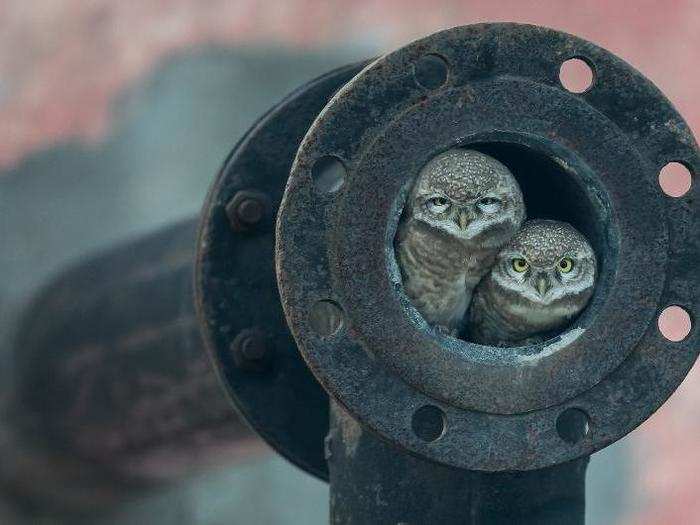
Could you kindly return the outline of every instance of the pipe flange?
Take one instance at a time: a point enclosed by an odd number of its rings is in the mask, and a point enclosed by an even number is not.
[[[324,480],[329,478],[322,445],[328,431],[328,398],[301,358],[286,326],[276,286],[273,259],[273,221],[298,145],[319,111],[336,91],[362,68],[362,63],[337,69],[301,87],[274,107],[258,121],[233,149],[209,191],[203,210],[198,238],[195,283],[197,313],[205,345],[227,392],[239,413],[258,434],[279,453],[304,470]]]
[[[677,387],[698,356],[697,329],[681,342],[665,341],[655,323],[665,305],[681,305],[692,314],[698,310],[695,263],[699,259],[697,185],[679,199],[669,198],[658,186],[658,172],[668,161],[681,161],[695,174],[700,168],[697,145],[685,122],[653,84],[610,52],[565,33],[519,24],[484,24],[446,30],[413,43],[372,63],[335,95],[310,128],[298,151],[278,216],[276,249],[278,282],[287,321],[307,363],[325,389],[357,419],[387,439],[415,453],[454,467],[491,471],[536,469],[586,456],[623,436],[652,414]],[[589,307],[568,331],[539,345],[504,349],[478,345],[437,334],[426,325],[404,293],[392,246],[402,208],[414,176],[432,156],[453,146],[518,149],[559,167],[549,186],[530,179],[530,194],[548,192],[552,201],[563,201],[576,226],[585,232],[601,260],[599,284]],[[559,81],[560,64],[573,57],[583,59],[595,73],[593,85],[582,93],[570,93]]]

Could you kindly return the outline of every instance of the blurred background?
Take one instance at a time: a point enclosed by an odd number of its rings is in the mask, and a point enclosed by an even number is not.
[[[548,26],[584,37],[624,58],[659,86],[697,133],[700,128],[700,3],[695,0],[648,1],[458,0],[437,2],[289,0],[282,2],[199,0],[141,0],[137,2],[106,0],[0,0],[0,381],[0,401],[12,396],[13,368],[11,344],[19,313],[39,287],[64,267],[96,251],[198,213],[210,182],[229,150],[255,119],[290,90],[333,68],[382,53],[442,28],[485,21],[516,21]],[[207,442],[208,457],[193,457],[187,445],[175,450],[150,451],[149,480],[138,490],[114,491],[91,498],[91,506],[43,504],[15,483],[26,460],[20,457],[9,421],[0,421],[0,447],[13,453],[0,453],[0,523],[319,524],[327,522],[328,488],[283,460],[243,429],[195,438]],[[588,475],[587,518],[589,524],[654,525],[672,523],[700,523],[700,499],[696,497],[700,467],[700,372],[697,365],[668,403],[634,433],[593,457]],[[202,355],[200,377],[220,404],[214,380]],[[52,471],[33,470],[46,482]],[[231,428],[228,413],[216,415]]]

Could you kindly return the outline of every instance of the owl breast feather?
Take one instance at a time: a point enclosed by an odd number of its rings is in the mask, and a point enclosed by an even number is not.
[[[397,246],[397,258],[402,273],[404,289],[415,307],[429,324],[455,331],[461,327],[474,288],[484,273],[482,267],[489,267],[479,263],[482,258],[460,242],[428,231],[418,225],[413,224],[406,227]]]

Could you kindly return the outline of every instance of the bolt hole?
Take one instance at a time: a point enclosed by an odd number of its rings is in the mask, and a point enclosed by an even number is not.
[[[572,58],[562,63],[559,74],[560,81],[563,87],[570,92],[580,94],[585,92],[590,89],[594,81],[594,72],[590,64],[581,58]]]
[[[341,328],[343,324],[343,312],[340,306],[336,303],[330,300],[319,300],[311,308],[309,315],[309,322],[311,327],[316,333],[322,337],[328,337],[338,332]]]
[[[446,422],[445,413],[438,407],[431,405],[425,405],[414,412],[412,420],[412,428],[417,437],[423,441],[428,442],[434,442],[442,436],[445,430]]]
[[[659,183],[664,193],[671,197],[677,198],[682,196],[689,191],[692,181],[692,175],[688,167],[679,162],[668,162],[661,170],[659,174]]]
[[[418,85],[426,89],[435,89],[440,87],[446,82],[448,75],[448,66],[446,61],[438,55],[432,54],[421,57],[414,65],[414,76]]]
[[[685,339],[690,333],[692,326],[691,318],[688,312],[680,306],[673,305],[665,308],[659,316],[657,322],[659,330],[665,339],[674,342],[679,342]]]
[[[556,424],[556,428],[559,435],[564,441],[571,444],[575,444],[579,442],[589,433],[590,427],[590,420],[588,415],[582,410],[575,408],[569,408],[562,412],[557,419]]]
[[[315,162],[311,172],[315,187],[319,193],[333,193],[338,191],[344,184],[347,172],[345,167],[341,160],[337,157],[328,155],[320,158]]]

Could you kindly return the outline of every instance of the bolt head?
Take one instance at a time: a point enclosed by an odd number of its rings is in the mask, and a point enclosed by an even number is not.
[[[262,221],[265,216],[268,205],[268,198],[262,193],[251,190],[241,190],[236,193],[226,206],[226,213],[229,219],[231,226],[234,231],[247,231]]]
[[[240,221],[250,225],[258,223],[263,218],[264,207],[263,203],[254,198],[246,198],[239,203],[236,212]]]
[[[234,361],[239,368],[250,371],[262,371],[268,368],[271,356],[270,351],[265,333],[258,329],[245,329],[238,334],[231,345]]]
[[[266,353],[266,347],[265,342],[260,336],[250,335],[245,338],[241,344],[241,350],[242,354],[246,359],[253,360],[260,360],[264,358]]]

